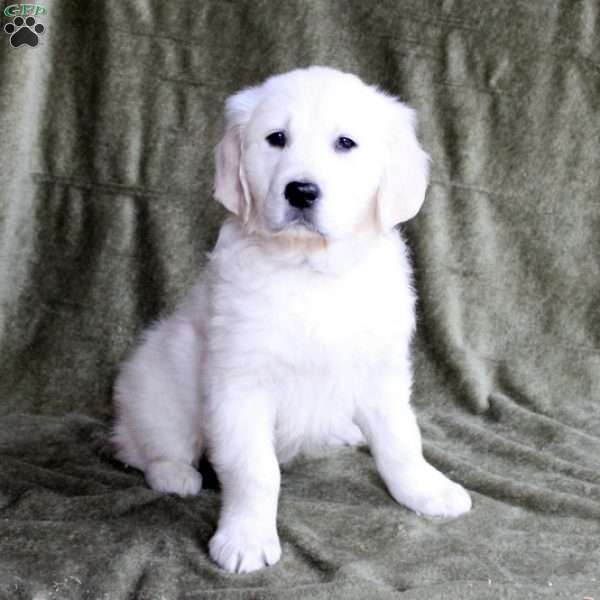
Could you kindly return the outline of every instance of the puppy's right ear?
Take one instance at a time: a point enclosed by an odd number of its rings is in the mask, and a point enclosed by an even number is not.
[[[244,222],[248,220],[251,200],[243,165],[243,133],[252,113],[260,98],[260,88],[252,87],[241,91],[228,98],[225,105],[225,132],[223,138],[217,146],[215,153],[216,170],[215,175],[215,198],[230,211],[240,217]]]

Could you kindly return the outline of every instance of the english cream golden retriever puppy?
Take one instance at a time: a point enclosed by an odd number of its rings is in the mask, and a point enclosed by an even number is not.
[[[227,99],[225,134],[216,151],[216,198],[230,211],[204,272],[173,315],[149,328],[142,343],[124,365],[114,387],[118,415],[113,437],[119,459],[143,471],[152,489],[184,496],[201,492],[202,479],[195,467],[205,451],[221,481],[222,509],[216,533],[208,545],[212,559],[227,571],[249,572],[278,562],[281,552],[276,525],[281,463],[328,445],[366,441],[389,492],[398,503],[426,515],[457,516],[471,509],[470,495],[424,460],[419,429],[409,402],[411,389],[410,339],[415,327],[415,299],[407,250],[394,226],[415,216],[424,200],[428,173],[428,157],[415,138],[415,114],[409,107],[353,76],[325,67],[311,67],[272,77],[261,85],[243,90]]]

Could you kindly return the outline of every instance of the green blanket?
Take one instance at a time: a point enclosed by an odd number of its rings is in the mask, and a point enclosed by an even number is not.
[[[600,13],[597,0],[572,2],[471,0],[220,0],[195,2],[148,0],[46,0],[35,24],[45,26],[37,45],[10,46],[11,33],[0,33],[0,597],[36,599],[381,598],[465,600],[543,598],[600,599]],[[319,459],[298,461],[283,477],[279,517],[284,559],[275,567],[247,576],[224,574],[207,557],[207,544],[217,521],[220,497],[215,481],[197,498],[181,499],[149,491],[141,474],[112,460],[107,442],[112,413],[111,386],[119,363],[146,324],[171,310],[188,288],[214,241],[223,212],[212,198],[213,150],[222,130],[222,106],[227,94],[275,73],[310,64],[325,64],[353,72],[410,102],[419,112],[422,143],[432,155],[432,180],[423,211],[403,229],[414,256],[419,305],[414,398],[429,460],[472,492],[474,509],[457,520],[422,518],[393,503],[365,449],[341,449]]]

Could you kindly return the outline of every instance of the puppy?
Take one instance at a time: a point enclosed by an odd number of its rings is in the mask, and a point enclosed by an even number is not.
[[[411,375],[409,344],[415,325],[415,301],[407,250],[394,226],[415,216],[424,201],[429,159],[414,136],[415,114],[408,107],[352,75],[323,67],[311,67],[272,77],[259,86],[243,90],[227,99],[225,135],[216,150],[215,196],[232,214],[224,223],[206,269],[173,315],[149,328],[142,343],[123,366],[115,386],[117,417],[113,439],[120,460],[143,471],[152,489],[184,496],[200,492],[202,480],[195,466],[206,451],[222,486],[222,508],[217,530],[208,547],[213,561],[230,572],[249,572],[277,562],[281,555],[276,523],[281,464],[330,444],[367,442],[379,472],[396,502],[426,515],[458,516],[471,508],[470,496],[423,459],[419,428],[410,405]]]

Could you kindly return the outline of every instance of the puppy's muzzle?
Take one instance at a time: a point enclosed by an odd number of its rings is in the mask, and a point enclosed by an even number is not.
[[[302,210],[307,209],[312,207],[320,195],[320,189],[315,183],[303,181],[292,181],[287,184],[284,191],[284,196],[292,207]]]

